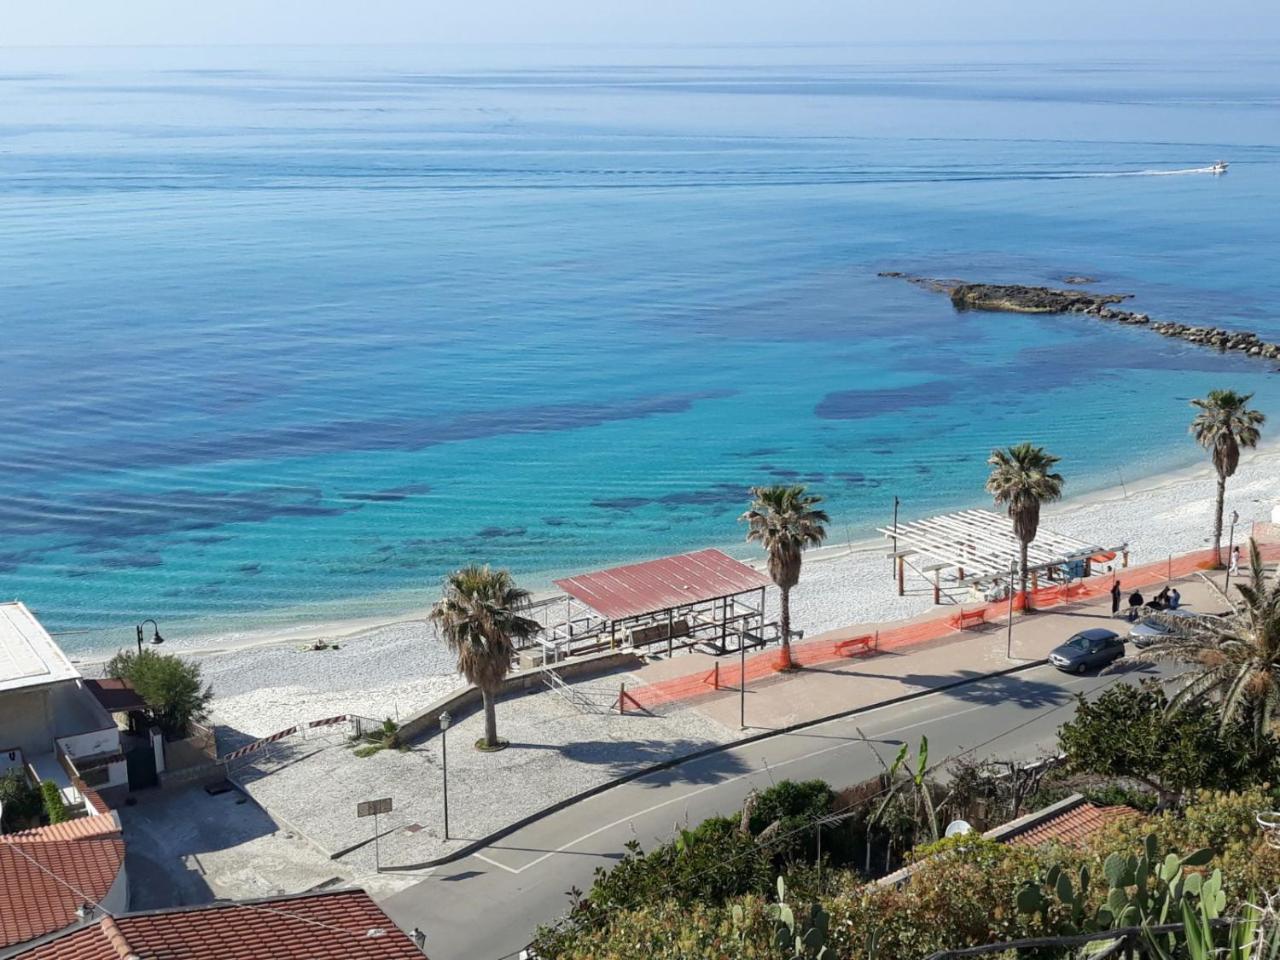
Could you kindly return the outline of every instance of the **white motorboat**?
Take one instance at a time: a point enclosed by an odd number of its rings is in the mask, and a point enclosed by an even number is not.
[[[1227,161],[1219,160],[1214,162],[1210,168],[1210,172],[1216,175],[1221,175],[1227,173],[1228,165]]]

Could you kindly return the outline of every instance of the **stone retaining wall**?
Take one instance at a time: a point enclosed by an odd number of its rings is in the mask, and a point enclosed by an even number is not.
[[[467,686],[444,696],[404,721],[400,726],[401,737],[410,742],[426,737],[438,731],[438,716],[447,709],[454,721],[480,708],[482,701],[479,689],[473,686]],[[555,672],[566,681],[604,674],[615,670],[637,668],[644,662],[637,653],[629,651],[605,651],[565,661],[555,665]],[[505,680],[500,695],[542,686],[544,681],[541,667],[511,673]]]

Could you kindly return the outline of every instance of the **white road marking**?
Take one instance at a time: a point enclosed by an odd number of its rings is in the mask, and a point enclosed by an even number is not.
[[[556,854],[561,853],[601,833],[617,827],[671,805],[686,801],[714,789],[749,778],[765,771],[761,767],[691,791],[658,803],[603,825],[540,856],[521,867],[515,868],[497,862],[479,853],[472,854],[477,858],[517,875],[537,865]],[[805,754],[780,761],[769,766],[774,769],[813,758],[828,753],[862,744],[867,741],[859,740],[846,741]],[[895,729],[891,732],[896,733],[933,723],[940,722],[988,708],[989,704],[980,704],[953,713],[921,720]],[[1063,682],[1062,687],[1074,686],[1090,678],[1078,677]],[[827,722],[831,724],[846,722],[857,718],[847,717]],[[888,705],[868,712],[872,713],[897,705]],[[738,750],[743,750],[756,744],[750,744]],[[773,743],[771,738],[760,743]],[[491,847],[487,849],[502,849],[499,847]]]
[[[472,854],[475,858],[483,861],[493,866],[513,874],[518,874],[522,870],[510,867],[502,863],[496,861],[478,852]]]

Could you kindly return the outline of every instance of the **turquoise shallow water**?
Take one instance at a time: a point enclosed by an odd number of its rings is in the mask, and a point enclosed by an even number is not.
[[[536,587],[554,573],[736,540],[746,485],[783,479],[804,480],[828,496],[839,538],[865,535],[900,496],[909,516],[980,500],[986,450],[1030,437],[1059,453],[1073,493],[1196,461],[1185,431],[1188,398],[1221,384],[1256,391],[1262,409],[1280,414],[1280,381],[1262,365],[1082,319],[955,313],[944,298],[875,275],[878,269],[1036,284],[1085,273],[1157,317],[1247,329],[1280,340],[1276,210],[1280,208],[1280,67],[1274,50],[1112,49],[1084,57],[1047,46],[958,51],[932,47],[384,49],[9,51],[0,74],[0,272],[5,340],[0,395],[8,430],[0,461],[0,593],[25,598],[72,649],[115,642],[148,615],[181,636],[277,627],[305,618],[387,616],[428,602],[444,570],[474,559],[510,566]],[[1176,173],[1221,157],[1233,164],[1226,177]]]

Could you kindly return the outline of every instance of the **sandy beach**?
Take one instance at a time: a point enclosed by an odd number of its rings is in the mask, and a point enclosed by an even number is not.
[[[296,722],[349,712],[372,717],[405,716],[460,683],[451,657],[423,619],[404,619],[384,624],[349,624],[246,639],[244,646],[197,651],[216,693],[214,720],[249,736],[265,735]],[[1214,482],[1209,464],[1156,476],[1064,501],[1044,511],[1043,526],[1100,544],[1131,543],[1131,562],[1143,563],[1205,547],[1211,534]],[[923,582],[909,583],[906,597],[897,597],[883,540],[870,540],[808,553],[801,583],[792,595],[795,625],[810,635],[849,624],[884,621],[919,614],[932,606],[932,596]],[[1272,506],[1280,502],[1280,446],[1245,454],[1227,489],[1227,512],[1239,511],[1238,540],[1247,536],[1250,522],[1270,520]],[[304,640],[319,636],[337,643],[339,649],[314,652],[301,649]],[[990,507],[989,502],[975,496],[972,507]]]

